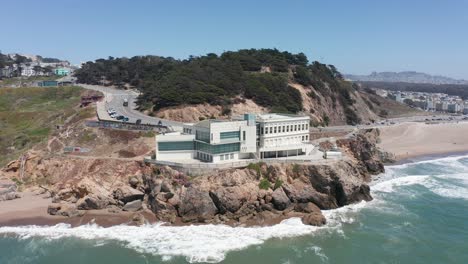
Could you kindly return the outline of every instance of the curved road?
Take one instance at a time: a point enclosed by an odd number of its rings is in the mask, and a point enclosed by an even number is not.
[[[125,90],[117,89],[110,87],[100,86],[96,85],[80,84],[76,84],[86,89],[93,90],[101,92],[105,95],[105,99],[100,103],[103,103],[106,111],[105,113],[99,113],[108,116],[107,111],[109,109],[114,109],[118,115],[122,115],[128,117],[130,123],[135,123],[137,119],[141,119],[141,123],[144,124],[158,125],[159,122],[175,131],[182,131],[183,127],[183,123],[175,121],[158,118],[149,116],[137,110],[136,100],[139,94],[139,93],[133,90]],[[124,99],[128,99],[128,107],[123,106]],[[116,121],[115,118],[111,120]],[[108,119],[111,117],[107,117]]]

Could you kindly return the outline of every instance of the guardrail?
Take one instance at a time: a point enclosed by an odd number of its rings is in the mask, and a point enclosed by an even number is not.
[[[270,159],[251,159],[233,162],[213,163],[185,163],[165,161],[157,160],[149,158],[145,158],[144,161],[148,163],[179,168],[190,169],[217,169],[236,168],[245,167],[252,163],[263,162],[267,164],[279,164],[277,163],[285,164],[306,163],[310,163],[319,161],[323,161],[326,159],[289,159],[291,158],[285,159],[278,158]]]
[[[111,121],[87,121],[85,126],[92,127],[108,128],[115,129],[128,130],[145,131],[149,131],[166,132],[170,129],[166,126],[160,125],[152,125],[142,124],[138,125],[130,123],[126,123]]]

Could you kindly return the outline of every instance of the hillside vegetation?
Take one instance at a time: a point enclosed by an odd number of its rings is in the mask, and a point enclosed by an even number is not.
[[[48,135],[52,132],[55,126],[63,123],[66,119],[78,111],[73,108],[78,105],[82,89],[78,87],[55,87],[45,88],[30,87],[26,88],[4,88],[0,89],[0,166],[4,166],[6,162],[15,158],[21,153],[34,145],[47,139]]]
[[[251,49],[223,53],[219,56],[211,53],[201,57],[191,57],[185,60],[177,60],[169,57],[147,56],[140,56],[129,58],[117,58],[99,59],[94,62],[87,62],[75,75],[81,83],[114,85],[120,87],[136,86],[142,93],[138,101],[140,109],[156,113],[165,109],[190,105],[208,104],[221,106],[220,116],[228,116],[233,105],[242,103],[249,99],[261,107],[267,107],[270,111],[292,113],[305,112],[311,116],[314,124],[355,124],[365,121],[378,119],[378,114],[370,109],[360,96],[356,86],[346,81],[334,66],[314,62],[310,63],[303,53],[294,54],[273,49]]]

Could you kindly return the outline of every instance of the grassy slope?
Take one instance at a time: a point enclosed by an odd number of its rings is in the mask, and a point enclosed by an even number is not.
[[[0,167],[4,165],[9,161],[16,158],[25,150],[40,142],[45,141],[55,126],[63,123],[66,118],[72,115],[76,112],[75,108],[79,102],[82,89],[77,87],[69,87],[31,88],[4,88],[0,89]]]

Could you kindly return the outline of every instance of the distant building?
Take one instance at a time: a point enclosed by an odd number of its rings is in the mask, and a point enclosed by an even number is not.
[[[69,75],[71,71],[70,70],[69,68],[58,68],[54,70],[55,75],[61,76],[65,76]]]

